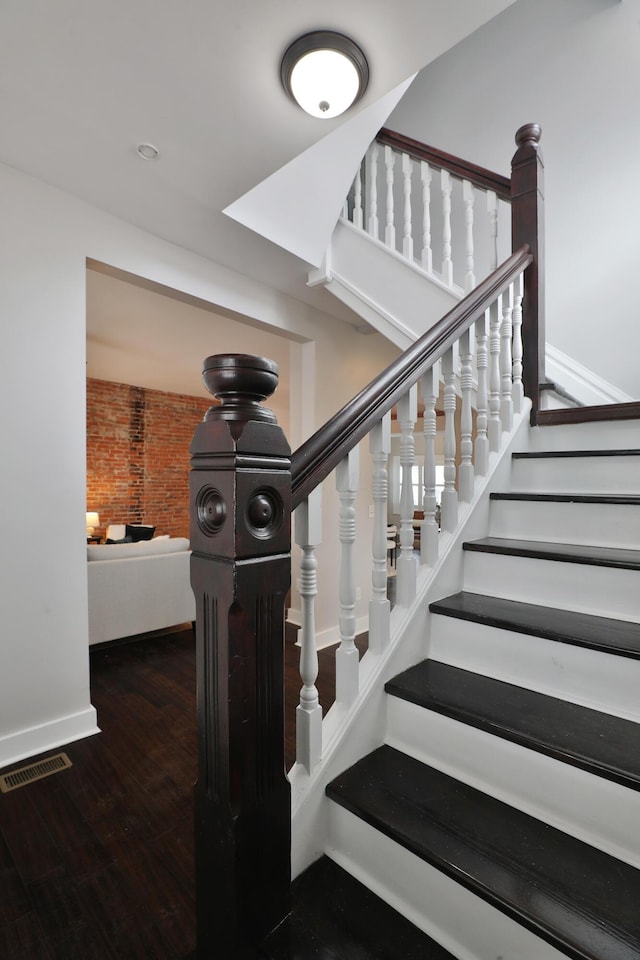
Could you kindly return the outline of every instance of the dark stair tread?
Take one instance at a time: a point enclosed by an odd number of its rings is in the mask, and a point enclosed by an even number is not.
[[[287,920],[268,938],[264,947],[264,957],[270,960],[399,960],[454,960],[454,956],[426,935],[328,857],[323,856],[294,880],[292,891],[293,909]]]
[[[384,689],[389,693],[418,705],[593,773],[633,789],[640,790],[640,724],[436,661],[425,660],[387,682]]]
[[[487,537],[473,541],[468,541],[463,544],[463,549],[470,551],[491,553],[577,563],[626,569],[640,570],[640,550],[634,549],[575,544],[493,537]]]
[[[632,448],[627,448],[623,449],[595,449],[573,450],[549,451],[532,451],[516,452],[512,453],[512,459],[545,459],[568,458],[595,457],[626,456],[635,456],[640,455],[640,449]]]
[[[547,502],[570,503],[583,503],[625,505],[640,506],[640,495],[611,495],[601,494],[597,495],[585,494],[575,494],[512,492],[491,492],[490,500],[507,501]]]
[[[640,624],[632,622],[479,594],[463,591],[431,603],[429,608],[432,613],[456,618],[506,630],[589,648],[612,654],[640,659]]]
[[[385,745],[368,755],[328,785],[327,796],[525,926],[569,956],[583,960],[637,960],[640,956],[640,871],[560,831]]]

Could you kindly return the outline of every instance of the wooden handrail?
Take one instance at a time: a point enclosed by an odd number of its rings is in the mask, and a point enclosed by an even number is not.
[[[500,266],[412,345],[384,371],[367,385],[332,418],[296,450],[292,457],[292,508],[298,506],[331,472],[370,430],[374,423],[390,410],[400,398],[424,373],[438,359],[457,341],[462,334],[533,260],[529,247],[525,245],[515,252]]]
[[[494,191],[498,197],[508,201],[511,199],[511,179],[504,176],[450,154],[383,127],[376,137],[377,141],[408,154],[416,160],[423,160],[438,169],[444,168],[457,177],[467,180],[476,186],[486,190]]]

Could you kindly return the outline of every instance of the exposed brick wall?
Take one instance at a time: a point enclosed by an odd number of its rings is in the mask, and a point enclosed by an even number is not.
[[[156,535],[189,536],[188,490],[189,448],[195,428],[210,405],[207,399],[168,393],[94,379],[87,379],[87,509],[98,511],[101,527],[95,532],[103,536],[109,523],[151,523],[156,525]]]

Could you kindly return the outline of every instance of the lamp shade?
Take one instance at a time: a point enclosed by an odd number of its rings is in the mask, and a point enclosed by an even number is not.
[[[86,512],[86,523],[87,531],[89,534],[93,533],[94,528],[98,526],[100,522],[99,518],[99,514],[96,512]]]
[[[364,94],[368,83],[369,71],[366,57],[360,48],[346,36],[330,31],[315,31],[299,38],[285,52],[281,65],[281,78],[285,90],[306,112],[315,117],[326,119],[338,116],[344,112]]]

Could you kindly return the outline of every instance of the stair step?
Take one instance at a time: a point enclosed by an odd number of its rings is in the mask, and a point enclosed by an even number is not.
[[[559,561],[629,570],[640,570],[640,550],[623,548],[575,544],[568,544],[545,541],[523,540],[494,537],[488,537],[463,543],[463,549],[470,551],[516,556],[555,561]]]
[[[335,802],[509,916],[560,951],[580,960],[637,960],[640,955],[640,871],[390,747],[381,746],[329,784],[326,793]]]
[[[512,454],[511,480],[513,489],[529,492],[550,493],[636,495],[640,487],[640,449],[583,449],[572,450],[516,452]]]
[[[463,591],[431,603],[429,608],[432,613],[478,623],[497,628],[597,650],[615,655],[640,659],[640,629],[638,624],[574,611],[544,606]]]
[[[394,960],[402,956],[403,960],[455,960],[454,956],[421,931],[328,857],[324,856],[315,862],[294,881],[292,892],[293,907],[290,916],[267,940],[263,948],[265,958],[272,960]]]
[[[634,495],[612,495],[576,494],[565,493],[561,494],[548,493],[506,492],[493,492],[489,495],[491,500],[564,503],[580,503],[626,505],[640,506],[640,496]]]
[[[425,660],[388,681],[385,687],[387,693],[542,753],[635,790],[640,790],[640,725],[623,719],[432,660]]]

